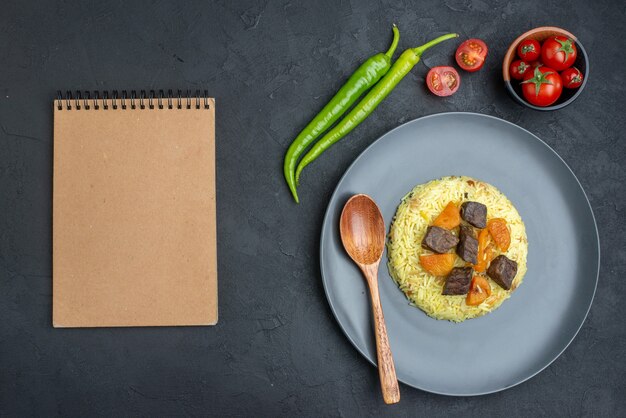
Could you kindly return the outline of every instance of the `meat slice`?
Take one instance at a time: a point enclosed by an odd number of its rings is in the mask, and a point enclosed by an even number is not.
[[[443,295],[464,295],[468,293],[470,286],[473,271],[471,267],[457,267],[452,269],[446,280],[442,294]]]
[[[481,229],[486,227],[487,208],[485,205],[478,202],[469,201],[462,204],[461,207],[461,216],[463,220],[476,227]]]
[[[445,253],[455,246],[459,241],[457,237],[452,234],[449,230],[435,226],[429,226],[427,230],[422,242],[422,246],[437,253]]]
[[[509,291],[517,272],[517,263],[503,255],[498,255],[491,263],[487,271],[487,275],[503,288]]]
[[[475,236],[473,228],[469,226],[465,225],[461,225],[460,229],[459,238],[459,242],[456,248],[456,253],[465,261],[473,264],[477,264],[478,245],[478,241]]]

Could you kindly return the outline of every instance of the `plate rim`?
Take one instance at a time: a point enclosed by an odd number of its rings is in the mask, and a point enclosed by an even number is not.
[[[462,393],[456,393],[432,390],[398,379],[403,384],[425,392],[441,395],[465,397],[486,395],[503,391],[521,384],[531,379],[543,371],[559,358],[571,344],[582,328],[587,318],[594,300],[599,279],[601,260],[601,250],[599,233],[594,212],[588,197],[580,181],[571,168],[559,154],[543,140],[528,130],[514,123],[495,116],[474,112],[453,111],[430,114],[415,118],[399,125],[386,132],[377,138],[362,151],[347,168],[336,185],[327,205],[321,228],[319,251],[320,255],[320,271],[326,299],[337,323],[346,337],[357,351],[371,364],[376,367],[376,359],[372,358],[359,347],[339,319],[334,304],[329,296],[329,292],[324,273],[324,257],[325,228],[331,215],[331,203],[335,198],[341,185],[352,168],[363,156],[371,148],[388,135],[414,122],[425,119],[455,115],[470,115],[476,117],[492,119],[510,125],[527,133],[554,154],[567,169],[576,181],[585,199],[592,219],[596,237],[595,244],[598,252],[596,274],[592,295],[582,320],[571,337],[559,352],[543,366],[526,377],[510,385],[492,390],[486,391]]]

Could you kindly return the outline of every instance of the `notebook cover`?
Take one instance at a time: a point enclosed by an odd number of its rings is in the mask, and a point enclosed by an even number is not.
[[[53,239],[53,327],[159,326],[178,325],[213,325],[218,321],[217,300],[214,99],[208,99],[206,108],[123,108],[95,109],[67,109],[64,102],[55,101],[54,114]]]

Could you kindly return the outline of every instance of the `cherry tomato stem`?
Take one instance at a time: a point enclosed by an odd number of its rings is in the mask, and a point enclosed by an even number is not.
[[[558,100],[562,92],[562,81],[558,72],[551,68],[543,66],[534,68],[534,72],[527,72],[521,85],[524,98],[530,103],[537,106],[547,106],[551,105]]]
[[[575,67],[571,67],[561,72],[561,77],[563,81],[564,88],[574,89],[580,87],[582,83],[584,78],[581,72]]]
[[[531,39],[527,39],[519,43],[517,49],[517,53],[520,58],[526,62],[532,62],[538,59],[540,55],[541,51],[541,46],[537,40]]]
[[[555,36],[545,40],[541,48],[541,59],[545,65],[557,71],[561,71],[573,65],[577,57],[577,49],[573,40],[562,36]]]
[[[526,72],[530,70],[531,65],[521,60],[517,60],[512,62],[509,70],[510,74],[513,79],[522,80]]]

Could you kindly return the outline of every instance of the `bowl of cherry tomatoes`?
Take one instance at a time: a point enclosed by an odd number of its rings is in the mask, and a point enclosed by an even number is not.
[[[588,56],[580,41],[571,33],[563,29],[555,27],[540,27],[531,30],[521,35],[511,44],[504,58],[502,70],[506,88],[515,100],[526,107],[543,111],[560,109],[572,103],[581,93],[587,82],[589,70]]]

